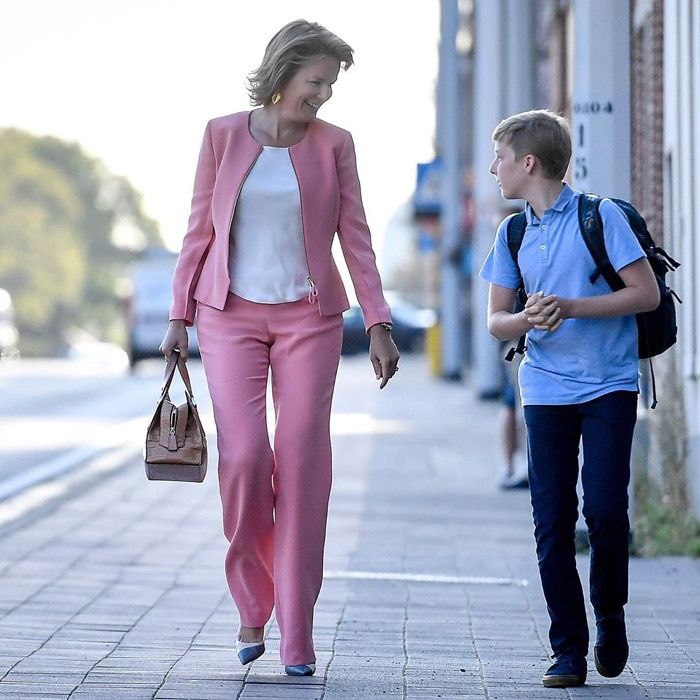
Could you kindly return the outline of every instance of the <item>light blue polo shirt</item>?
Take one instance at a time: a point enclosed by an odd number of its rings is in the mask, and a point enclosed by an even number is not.
[[[567,318],[555,332],[533,329],[528,332],[526,356],[520,367],[519,378],[523,405],[559,405],[583,403],[617,390],[638,391],[638,344],[636,320],[634,314],[610,318]],[[578,222],[578,200],[580,193],[565,184],[556,202],[538,219],[530,206],[526,207],[527,226],[518,257],[518,262],[527,294],[540,291],[567,299],[608,294],[612,291],[601,276],[592,284],[589,279],[595,269],[595,263],[582,237]],[[611,200],[601,202],[600,211],[603,220],[605,244],[611,263],[616,271],[645,256],[622,211]],[[480,272],[481,278],[499,286],[515,289],[519,286],[518,272],[507,247],[507,217],[499,226],[493,246]]]

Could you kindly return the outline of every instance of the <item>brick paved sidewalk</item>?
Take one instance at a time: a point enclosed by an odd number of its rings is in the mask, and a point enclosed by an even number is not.
[[[398,382],[378,393],[364,357],[343,361],[336,399],[334,424],[335,476],[326,559],[327,574],[316,613],[317,675],[307,680],[285,677],[278,658],[278,632],[273,623],[268,631],[266,656],[244,670],[232,651],[238,618],[227,591],[221,567],[226,544],[220,531],[218,495],[213,467],[204,485],[146,483],[139,461],[132,460],[111,476],[61,498],[49,512],[0,531],[0,698],[211,699],[222,698],[364,699],[379,698],[700,698],[700,562],[675,558],[632,561],[629,618],[632,649],[629,666],[619,679],[602,679],[591,669],[588,686],[569,690],[546,690],[539,679],[547,664],[546,613],[538,584],[527,493],[500,493],[495,486],[499,470],[495,405],[474,402],[467,387],[430,381],[420,359],[404,358]]]

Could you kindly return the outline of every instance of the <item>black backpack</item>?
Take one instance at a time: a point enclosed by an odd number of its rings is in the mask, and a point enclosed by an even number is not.
[[[654,373],[651,359],[671,347],[677,341],[677,326],[674,299],[682,303],[677,294],[666,284],[665,277],[668,272],[674,271],[681,265],[654,243],[644,219],[631,203],[620,199],[611,199],[624,213],[652,268],[660,291],[660,304],[655,310],[637,314],[638,342],[639,359],[650,359],[653,399],[651,409],[657,405]],[[603,224],[599,209],[602,199],[596,195],[583,193],[579,196],[578,209],[579,225],[583,239],[597,267],[589,278],[592,284],[601,276],[614,292],[626,286],[611,264],[604,244]],[[527,222],[524,211],[511,217],[507,225],[507,239],[509,251],[518,270],[518,254],[525,232]],[[516,353],[524,353],[526,346],[526,336],[522,335],[516,346],[507,353],[506,358],[510,362]],[[517,294],[520,305],[526,296],[521,277],[521,284]]]

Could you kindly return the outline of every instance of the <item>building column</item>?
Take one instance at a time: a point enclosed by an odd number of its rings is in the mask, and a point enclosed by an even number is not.
[[[497,228],[509,203],[503,201],[489,167],[493,159],[492,132],[499,122],[508,115],[533,108],[534,76],[533,33],[534,3],[530,0],[476,0],[474,30],[475,40],[474,119],[474,195],[477,211],[473,240],[474,278],[473,287],[473,385],[479,397],[488,398],[500,393],[502,383],[498,343],[487,331],[488,284],[477,277],[479,268],[492,246]],[[522,202],[514,201],[509,206],[519,206]]]
[[[631,200],[632,193],[631,142],[631,21],[629,0],[574,0],[574,62],[572,120],[572,145],[573,149],[571,171],[574,185],[577,189],[605,196]],[[637,423],[633,461],[638,462],[640,450],[645,450],[648,443],[648,423],[643,417]],[[631,522],[634,516],[634,468],[629,489],[629,513]],[[585,532],[585,524],[581,515],[577,529]],[[579,477],[579,495],[581,490]]]
[[[630,103],[630,0],[574,0],[574,70],[573,93],[573,149],[572,172],[575,186],[581,190],[630,200],[631,196],[631,128]]]

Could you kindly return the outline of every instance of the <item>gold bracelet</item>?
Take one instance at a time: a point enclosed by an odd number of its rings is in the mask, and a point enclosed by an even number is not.
[[[379,326],[381,327],[389,333],[391,333],[392,328],[392,324],[385,322],[377,322],[379,323],[373,324],[369,329],[368,327],[367,331],[368,336],[370,331],[374,326]]]

